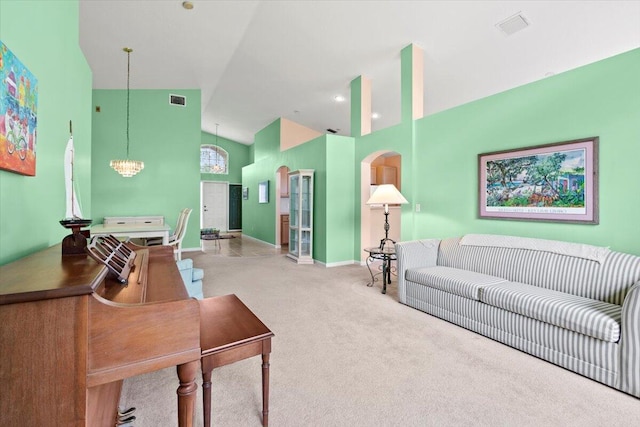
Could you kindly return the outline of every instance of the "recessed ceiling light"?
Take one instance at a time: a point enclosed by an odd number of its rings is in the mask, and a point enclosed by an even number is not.
[[[334,98],[335,101],[339,103],[346,101],[346,98],[344,96],[340,95],[336,95]]]
[[[376,112],[375,112],[373,113],[372,113],[371,117],[374,121],[375,120],[380,118],[380,114]]]
[[[182,7],[187,10],[190,10],[194,8],[194,4],[192,2],[187,0],[182,2]]]

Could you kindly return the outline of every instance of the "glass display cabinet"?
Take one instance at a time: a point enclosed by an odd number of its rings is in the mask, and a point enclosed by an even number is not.
[[[295,171],[289,172],[290,215],[289,216],[289,249],[288,256],[300,264],[313,264],[312,246],[313,240],[313,178],[314,170],[308,169],[302,169]]]

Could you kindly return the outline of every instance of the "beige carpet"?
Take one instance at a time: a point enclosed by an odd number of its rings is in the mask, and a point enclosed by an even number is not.
[[[640,400],[441,320],[398,303],[393,282],[389,294],[381,295],[379,282],[373,287],[365,286],[370,276],[365,266],[327,268],[317,265],[297,265],[282,255],[246,257],[224,257],[203,253],[187,253],[196,265],[205,269],[205,297],[235,293],[275,334],[271,359],[271,387],[270,426],[283,426],[619,426],[640,424]],[[257,357],[214,370],[213,379],[212,419],[215,426],[261,426],[261,359]],[[137,407],[135,427],[176,426],[176,397],[177,379],[173,368],[125,380],[121,404]],[[201,389],[198,389],[197,425],[202,426]]]

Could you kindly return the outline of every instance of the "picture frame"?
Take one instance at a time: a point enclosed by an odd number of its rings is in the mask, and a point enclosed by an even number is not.
[[[258,187],[258,201],[260,204],[269,203],[269,180],[265,181],[259,182]]]
[[[242,190],[242,199],[244,200],[248,200],[249,196],[248,197],[249,188],[247,187],[243,187]]]
[[[598,171],[598,152],[599,136],[516,149],[478,154],[478,179],[479,207],[478,214],[480,219],[497,219],[599,224]]]
[[[0,41],[0,82],[2,82],[0,101],[0,169],[27,176],[36,176],[36,148],[38,116],[37,112],[38,96],[38,81],[35,76],[5,44]]]

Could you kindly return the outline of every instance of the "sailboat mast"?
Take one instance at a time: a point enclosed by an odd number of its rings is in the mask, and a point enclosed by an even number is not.
[[[75,196],[74,173],[75,149],[72,145],[71,154],[71,190],[72,188],[71,195],[71,208],[72,218],[77,218],[75,210]],[[69,122],[70,136],[73,139],[72,122],[71,119]]]

